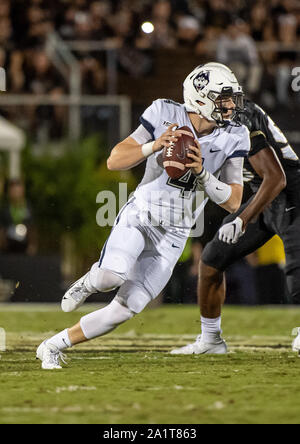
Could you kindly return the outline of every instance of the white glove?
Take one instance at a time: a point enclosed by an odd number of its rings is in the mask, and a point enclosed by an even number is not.
[[[239,238],[243,236],[245,232],[244,230],[243,232],[243,221],[238,216],[234,221],[227,224],[226,224],[220,228],[219,233],[219,240],[229,244],[235,244],[238,242]]]

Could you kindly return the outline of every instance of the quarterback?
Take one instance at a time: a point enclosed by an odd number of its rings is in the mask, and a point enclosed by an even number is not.
[[[222,226],[211,242],[207,244],[203,252],[200,268],[198,291],[198,297],[201,313],[202,333],[195,342],[171,351],[172,354],[199,354],[210,353],[225,354],[227,350],[226,342],[221,338],[221,307],[225,300],[225,281],[224,272],[229,265],[258,249],[277,233],[282,239],[284,244],[286,256],[286,265],[285,269],[287,285],[292,302],[300,305],[300,199],[299,195],[300,177],[300,161],[284,134],[266,113],[256,104],[250,100],[246,100],[243,114],[237,116],[239,121],[247,126],[250,132],[251,142],[251,149],[245,163],[246,176],[255,195],[249,202],[242,206],[236,214],[232,214],[225,219]],[[300,352],[300,329],[297,330],[298,335],[293,344],[293,350]],[[276,155],[277,162],[273,162]]]
[[[93,265],[89,272],[72,285],[62,299],[62,311],[69,312],[76,310],[92,294],[98,291],[104,292],[119,288],[116,298],[105,307],[82,317],[76,325],[43,342],[37,349],[37,356],[42,362],[42,369],[61,369],[62,351],[79,343],[104,335],[142,311],[147,304],[159,295],[169,280],[175,265],[181,255],[193,225],[202,211],[208,198],[231,213],[236,212],[241,204],[243,189],[242,175],[244,159],[248,154],[250,147],[249,131],[246,126],[233,123],[235,112],[243,108],[243,92],[233,72],[205,65],[197,68],[188,75],[184,83],[184,105],[164,99],[155,100],[140,118],[141,125],[127,138],[114,147],[107,162],[108,170],[127,170],[146,160],[145,176],[133,195],[120,212],[98,262]],[[183,182],[169,178],[162,164],[162,148],[172,146],[184,133],[193,136],[194,144],[190,149],[189,177]],[[195,208],[196,191],[202,191],[206,198]],[[190,133],[177,129],[184,126],[189,127]]]

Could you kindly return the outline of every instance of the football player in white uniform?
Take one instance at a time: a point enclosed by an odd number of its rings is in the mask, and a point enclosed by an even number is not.
[[[237,108],[242,108],[243,93],[233,73],[203,65],[189,74],[184,83],[184,105],[163,99],[157,100],[142,114],[140,126],[126,139],[114,147],[107,163],[109,170],[127,170],[147,160],[144,178],[132,197],[118,215],[111,233],[101,253],[100,261],[93,265],[90,271],[71,286],[62,299],[62,308],[66,313],[75,310],[92,294],[98,291],[104,292],[119,288],[117,295],[106,307],[82,317],[76,325],[43,342],[38,348],[37,356],[42,362],[42,368],[47,369],[61,368],[62,351],[71,346],[104,335],[142,311],[149,302],[159,295],[169,280],[174,267],[182,253],[191,229],[203,209],[208,198],[232,213],[240,207],[243,191],[243,162],[250,149],[249,131],[244,125],[233,125],[232,119]],[[190,154],[190,171],[183,181],[170,179],[162,165],[162,149],[169,146],[181,137],[184,132],[175,128],[187,126],[195,141]],[[205,193],[206,197],[195,210],[197,189]]]
[[[216,338],[221,338],[221,312],[226,296],[226,289],[224,272],[228,266],[256,250],[277,234],[281,237],[284,243],[286,254],[286,267],[287,283],[295,302],[300,303],[299,258],[300,245],[299,238],[299,216],[300,202],[299,195],[300,173],[300,162],[284,135],[266,113],[251,100],[246,100],[243,113],[236,116],[240,122],[246,124],[250,132],[251,149],[245,163],[246,170],[250,176],[250,185],[254,194],[247,203],[241,206],[237,213],[226,217],[221,228],[203,250],[199,270],[198,298],[201,314],[201,333],[194,342],[172,350],[171,354],[177,355],[217,353],[222,354],[227,352],[223,339],[217,343]],[[295,329],[294,334],[298,335],[293,344],[293,351],[300,351],[300,329]],[[218,64],[212,64],[228,72],[227,66]]]

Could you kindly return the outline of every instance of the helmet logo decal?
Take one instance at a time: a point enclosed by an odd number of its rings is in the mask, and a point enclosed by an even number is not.
[[[198,92],[202,90],[208,85],[210,77],[210,72],[208,71],[202,71],[195,77],[193,83],[196,90]]]

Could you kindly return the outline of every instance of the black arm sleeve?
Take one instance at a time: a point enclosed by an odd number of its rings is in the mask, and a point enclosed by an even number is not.
[[[249,157],[253,156],[263,149],[270,147],[267,139],[267,135],[269,131],[268,126],[268,122],[267,117],[263,111],[258,107],[253,109],[253,113],[251,117],[251,127],[250,131],[251,147],[249,154]]]

